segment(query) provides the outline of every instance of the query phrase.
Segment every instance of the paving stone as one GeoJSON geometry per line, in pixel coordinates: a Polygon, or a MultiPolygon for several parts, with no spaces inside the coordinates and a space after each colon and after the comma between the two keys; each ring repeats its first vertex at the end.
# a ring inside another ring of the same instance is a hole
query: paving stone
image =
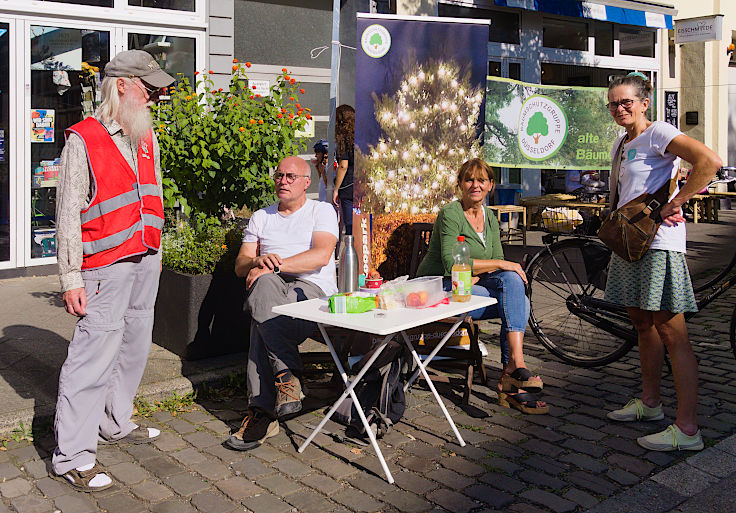
{"type": "Polygon", "coordinates": [[[521,470],[523,467],[505,458],[494,457],[484,459],[482,463],[486,470],[503,472],[511,474],[515,473],[521,470]]]}
{"type": "Polygon", "coordinates": [[[239,476],[237,476],[220,481],[215,484],[223,493],[235,501],[239,501],[245,498],[253,496],[264,492],[265,491],[251,481],[239,476]]]}
{"type": "Polygon", "coordinates": [[[406,456],[398,459],[397,463],[403,467],[409,470],[420,473],[425,473],[436,468],[436,465],[430,460],[425,459],[421,457],[413,456],[406,456]]]}
{"type": "Polygon", "coordinates": [[[32,487],[31,482],[27,479],[19,477],[8,481],[0,482],[0,494],[6,498],[15,498],[29,493],[32,487]]]}
{"type": "Polygon", "coordinates": [[[500,490],[515,494],[527,487],[527,486],[516,478],[509,477],[503,474],[495,473],[487,473],[480,477],[480,481],[488,484],[500,490]]]}
{"type": "Polygon", "coordinates": [[[499,438],[504,440],[510,443],[515,444],[529,437],[521,432],[513,430],[507,428],[502,426],[494,425],[495,426],[490,426],[484,429],[483,432],[495,438],[499,438]]]}
{"type": "MultiPolygon", "coordinates": [[[[226,464],[230,465],[251,457],[248,451],[237,451],[226,448],[222,444],[204,448],[203,453],[212,455],[220,459],[226,464]]],[[[270,442],[273,439],[269,439],[270,442]]]]}
{"type": "Polygon", "coordinates": [[[575,437],[580,438],[587,440],[595,441],[600,440],[606,435],[597,429],[588,428],[588,427],[580,425],[567,424],[567,425],[562,426],[558,429],[563,432],[571,435],[575,437]]]}
{"type": "Polygon", "coordinates": [[[607,448],[591,442],[577,439],[567,438],[562,444],[562,446],[575,452],[586,454],[595,458],[601,458],[608,450],[607,448]]]}
{"type": "Polygon", "coordinates": [[[152,506],[150,510],[154,513],[196,513],[196,511],[189,503],[182,501],[168,500],[152,506]]]}
{"type": "Polygon", "coordinates": [[[11,458],[15,460],[18,463],[24,463],[28,461],[35,460],[39,460],[47,456],[46,452],[44,450],[34,446],[35,445],[29,445],[10,451],[8,451],[11,458]]]}
{"type": "Polygon", "coordinates": [[[176,418],[172,418],[171,420],[166,422],[166,424],[177,432],[181,434],[187,434],[192,433],[196,431],[196,426],[182,419],[176,418]]]}
{"type": "Polygon", "coordinates": [[[11,463],[0,463],[0,481],[14,479],[12,478],[21,477],[22,473],[19,468],[15,465],[11,463]]]}
{"type": "Polygon", "coordinates": [[[131,492],[137,497],[142,500],[152,502],[157,502],[171,497],[172,493],[168,488],[154,481],[146,480],[146,481],[130,487],[131,492]]]}
{"type": "Polygon", "coordinates": [[[22,470],[35,479],[39,479],[48,476],[49,470],[46,460],[34,460],[23,463],[22,470]]]}
{"type": "Polygon", "coordinates": [[[478,461],[488,456],[488,451],[481,447],[482,444],[475,445],[467,444],[463,447],[461,447],[455,443],[451,443],[446,446],[447,451],[449,451],[451,455],[455,455],[478,461]]]}
{"type": "Polygon", "coordinates": [[[610,496],[614,494],[619,488],[619,487],[608,481],[600,477],[591,475],[589,473],[581,471],[569,472],[565,477],[568,482],[597,494],[601,495],[610,496]]]}
{"type": "Polygon", "coordinates": [[[537,438],[548,442],[555,443],[559,442],[568,438],[568,435],[561,435],[554,431],[550,428],[535,425],[531,425],[523,429],[523,433],[533,436],[537,438]]]}
{"type": "Polygon", "coordinates": [[[142,466],[148,470],[152,474],[160,478],[166,478],[186,471],[187,470],[168,458],[160,456],[142,461],[142,466]]]}
{"type": "Polygon", "coordinates": [[[264,476],[269,475],[275,472],[273,469],[267,467],[257,459],[252,457],[248,457],[230,466],[236,471],[236,475],[242,475],[248,479],[252,480],[264,476]]]}
{"type": "Polygon", "coordinates": [[[576,488],[570,488],[565,493],[563,497],[585,508],[590,508],[596,505],[599,501],[593,496],[583,491],[576,488]]]}
{"type": "Polygon", "coordinates": [[[48,500],[34,495],[29,494],[18,497],[11,500],[11,504],[17,513],[48,513],[54,510],[52,503],[48,500]]]}
{"type": "Polygon", "coordinates": [[[211,481],[217,481],[232,476],[232,472],[228,466],[218,461],[208,461],[197,465],[193,468],[201,475],[211,481]]]}
{"type": "Polygon", "coordinates": [[[179,495],[186,497],[205,490],[209,488],[209,484],[200,478],[187,473],[180,474],[164,479],[164,484],[170,487],[179,495]]]}
{"type": "MultiPolygon", "coordinates": [[[[335,479],[345,479],[359,471],[353,466],[336,459],[322,460],[319,466],[320,471],[335,479]]],[[[371,454],[370,459],[378,461],[377,457],[371,454]]]]}
{"type": "Polygon", "coordinates": [[[193,411],[180,414],[179,417],[185,419],[193,424],[198,425],[203,424],[210,421],[215,418],[211,415],[199,410],[193,410],[193,411]]]}
{"type": "Polygon", "coordinates": [[[394,490],[387,493],[382,499],[400,512],[412,513],[416,513],[428,511],[432,506],[431,504],[422,498],[412,493],[401,490],[394,490]]]}
{"type": "MultiPolygon", "coordinates": [[[[294,458],[312,465],[317,461],[327,458],[334,458],[334,455],[333,455],[311,443],[302,453],[296,452],[292,455],[294,458]]],[[[287,456],[283,452],[275,451],[283,457],[287,456]]],[[[250,451],[253,455],[258,456],[254,451],[250,451]]],[[[269,446],[261,446],[265,448],[269,446]]]]}
{"type": "Polygon", "coordinates": [[[555,458],[564,452],[563,449],[555,445],[536,439],[531,439],[519,445],[523,449],[535,452],[544,456],[555,458]]]}
{"type": "Polygon", "coordinates": [[[607,460],[610,464],[621,467],[623,469],[641,476],[647,475],[652,471],[654,467],[652,464],[641,459],[626,455],[620,454],[613,454],[608,456],[607,460]]]}
{"type": "MultiPolygon", "coordinates": [[[[260,459],[268,462],[272,462],[276,461],[285,457],[284,453],[276,450],[266,445],[262,445],[251,450],[247,452],[252,456],[254,456],[260,459]]],[[[310,444],[310,448],[317,448],[310,444]]]]}
{"type": "Polygon", "coordinates": [[[545,508],[544,510],[533,505],[527,502],[521,502],[510,505],[505,512],[512,513],[548,513],[549,510],[545,508]]]}
{"type": "Polygon", "coordinates": [[[254,512],[283,513],[290,512],[292,508],[291,505],[276,497],[267,493],[247,498],[242,501],[242,504],[250,510],[254,512]]]}
{"type": "Polygon", "coordinates": [[[718,449],[714,447],[710,447],[686,459],[687,464],[709,474],[719,477],[725,477],[736,472],[736,458],[731,454],[718,449]]]}
{"type": "Polygon", "coordinates": [[[560,461],[571,463],[581,469],[590,471],[596,473],[600,473],[608,470],[609,466],[591,457],[584,454],[579,454],[573,453],[560,456],[560,461]]]}
{"type": "Polygon", "coordinates": [[[123,463],[115,465],[106,468],[114,478],[123,483],[128,485],[138,483],[147,479],[151,479],[151,475],[140,466],[134,463],[123,463]]]}
{"type": "Polygon", "coordinates": [[[186,466],[196,467],[198,465],[211,460],[207,455],[200,452],[193,448],[189,447],[188,448],[181,450],[171,452],[169,455],[181,463],[186,466]]]}
{"type": "Polygon", "coordinates": [[[402,489],[410,491],[418,495],[423,496],[429,491],[438,487],[439,485],[435,482],[422,476],[420,476],[411,472],[398,472],[392,474],[395,480],[395,484],[402,489]]]}
{"type": "Polygon", "coordinates": [[[643,483],[633,487],[610,499],[603,501],[586,513],[629,513],[633,512],[662,513],[670,511],[676,506],[684,501],[685,497],[654,481],[648,480],[643,483]]]}
{"type": "Polygon", "coordinates": [[[484,467],[460,457],[448,457],[441,460],[442,465],[456,472],[469,476],[476,476],[484,472],[484,467]]]}
{"type": "Polygon", "coordinates": [[[53,498],[71,493],[72,488],[56,480],[49,477],[38,479],[35,484],[44,497],[53,498]]]}
{"type": "Polygon", "coordinates": [[[321,513],[331,511],[336,505],[324,497],[310,490],[301,490],[292,494],[285,498],[287,502],[294,506],[299,513],[321,513]]]}
{"type": "Polygon", "coordinates": [[[501,509],[515,500],[514,496],[501,491],[496,488],[491,486],[478,484],[470,487],[464,491],[465,494],[494,508],[501,509]]]}
{"type": "Polygon", "coordinates": [[[295,459],[289,457],[285,457],[272,463],[272,467],[289,476],[294,478],[306,475],[312,472],[311,468],[295,459]]]}
{"type": "Polygon", "coordinates": [[[414,456],[428,460],[438,460],[444,456],[443,451],[441,448],[433,446],[429,444],[416,441],[405,445],[402,450],[406,453],[414,456]]]}
{"type": "Polygon", "coordinates": [[[521,449],[504,441],[497,440],[489,442],[483,444],[483,447],[489,452],[488,456],[503,456],[509,458],[516,458],[520,457],[525,453],[521,449]]]}
{"type": "Polygon", "coordinates": [[[457,490],[461,490],[474,483],[476,480],[468,477],[446,468],[440,468],[427,473],[426,476],[436,481],[444,486],[457,490]]]}
{"type": "Polygon", "coordinates": [[[302,489],[302,487],[299,482],[290,479],[280,474],[275,474],[268,476],[257,479],[258,485],[268,490],[276,496],[283,497],[302,489]]]}
{"type": "Polygon", "coordinates": [[[147,444],[130,445],[124,449],[137,461],[140,462],[146,459],[157,457],[161,457],[161,453],[151,444],[145,443],[147,444]]]}
{"type": "Polygon", "coordinates": [[[204,513],[229,513],[235,510],[238,506],[229,500],[214,492],[208,491],[207,492],[199,493],[194,495],[191,500],[192,505],[204,513]]]}
{"type": "Polygon", "coordinates": [[[526,482],[532,484],[537,485],[556,490],[559,490],[567,486],[566,482],[560,479],[548,475],[542,472],[530,470],[526,470],[517,475],[526,482]]]}
{"type": "Polygon", "coordinates": [[[646,452],[646,449],[638,445],[635,440],[627,439],[616,437],[611,437],[601,442],[601,443],[619,452],[623,452],[632,456],[640,456],[646,452]]]}
{"type": "Polygon", "coordinates": [[[614,468],[609,470],[606,474],[608,478],[620,484],[625,486],[629,486],[639,482],[640,481],[640,477],[636,475],[619,468],[614,468]]]}
{"type": "Polygon", "coordinates": [[[179,436],[169,432],[163,431],[156,439],[153,443],[159,450],[166,452],[176,451],[187,447],[186,442],[179,436]]]}
{"type": "Polygon", "coordinates": [[[577,504],[573,502],[560,497],[552,493],[538,489],[531,489],[521,493],[520,496],[549,508],[556,512],[561,513],[569,512],[573,511],[577,508],[577,504]]]}
{"type": "Polygon", "coordinates": [[[109,467],[120,463],[131,462],[132,460],[131,456],[117,447],[111,446],[98,446],[98,452],[96,457],[98,463],[105,467],[109,467]]]}
{"type": "Polygon", "coordinates": [[[310,487],[328,496],[332,495],[341,489],[342,485],[333,479],[329,477],[319,474],[312,474],[306,476],[301,479],[301,482],[310,487]]]}
{"type": "Polygon", "coordinates": [[[99,507],[108,512],[106,513],[138,513],[145,512],[147,509],[144,504],[124,493],[118,493],[113,495],[102,497],[97,500],[99,507]]]}
{"type": "Polygon", "coordinates": [[[208,432],[204,431],[198,431],[193,433],[184,435],[183,438],[188,442],[195,447],[199,449],[203,449],[217,445],[221,444],[221,436],[215,436],[208,432]]]}
{"type": "Polygon", "coordinates": [[[97,506],[89,499],[87,494],[79,493],[70,494],[59,497],[54,501],[55,507],[63,513],[93,513],[97,511],[97,506]]]}
{"type": "Polygon", "coordinates": [[[390,484],[383,478],[366,473],[352,475],[347,481],[349,484],[358,489],[373,497],[379,497],[391,491],[397,489],[395,485],[390,484]]]}
{"type": "Polygon", "coordinates": [[[384,505],[381,502],[376,500],[368,495],[357,489],[345,489],[333,495],[331,499],[351,509],[362,512],[373,512],[380,511],[384,505]]]}
{"type": "Polygon", "coordinates": [[[472,500],[466,496],[448,489],[444,488],[432,491],[427,495],[427,499],[441,506],[448,511],[455,513],[463,513],[475,508],[478,505],[472,500]]]}
{"type": "MultiPolygon", "coordinates": [[[[696,467],[691,466],[690,457],[683,463],[677,464],[654,475],[651,479],[658,483],[668,487],[680,495],[691,497],[712,486],[719,479],[711,474],[707,473],[696,467]]],[[[718,463],[714,462],[714,467],[718,467],[718,463]]]]}
{"type": "Polygon", "coordinates": [[[673,452],[666,452],[648,451],[643,457],[647,460],[653,463],[658,466],[663,467],[668,465],[677,459],[679,457],[673,452]]]}

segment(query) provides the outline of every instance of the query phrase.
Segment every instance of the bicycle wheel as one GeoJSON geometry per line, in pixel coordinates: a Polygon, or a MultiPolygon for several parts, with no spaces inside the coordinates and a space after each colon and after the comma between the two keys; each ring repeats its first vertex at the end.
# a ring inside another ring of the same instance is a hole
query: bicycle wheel
{"type": "Polygon", "coordinates": [[[582,367],[591,367],[604,365],[616,360],[628,352],[636,342],[637,338],[625,308],[603,301],[607,268],[611,252],[600,242],[588,239],[576,238],[557,242],[537,254],[527,267],[528,288],[531,305],[530,326],[541,343],[551,352],[566,363],[582,367]]]}

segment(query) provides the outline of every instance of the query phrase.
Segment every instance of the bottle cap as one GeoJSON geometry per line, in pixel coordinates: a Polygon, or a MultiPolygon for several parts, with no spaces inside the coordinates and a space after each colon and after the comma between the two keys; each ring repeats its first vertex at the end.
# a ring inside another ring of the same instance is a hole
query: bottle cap
{"type": "Polygon", "coordinates": [[[463,242],[461,241],[465,241],[465,237],[463,236],[459,236],[458,235],[457,240],[463,242]]]}

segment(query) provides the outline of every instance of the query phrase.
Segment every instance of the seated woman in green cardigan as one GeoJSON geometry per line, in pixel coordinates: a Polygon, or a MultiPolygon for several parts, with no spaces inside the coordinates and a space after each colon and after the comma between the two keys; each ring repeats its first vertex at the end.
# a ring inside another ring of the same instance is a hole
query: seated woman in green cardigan
{"type": "Polygon", "coordinates": [[[470,312],[471,317],[477,320],[493,318],[501,318],[500,344],[503,372],[498,384],[499,406],[513,407],[525,413],[543,414],[548,412],[548,406],[534,395],[544,387],[541,378],[532,374],[525,366],[523,351],[523,338],[530,312],[530,305],[525,293],[526,275],[519,264],[504,260],[498,222],[492,210],[484,206],[487,195],[494,189],[494,171],[482,159],[476,158],[463,163],[457,176],[461,198],[446,205],[441,209],[437,217],[427,253],[416,272],[418,276],[443,275],[445,290],[451,290],[452,249],[460,235],[464,236],[471,249],[472,294],[497,298],[497,304],[470,312]]]}

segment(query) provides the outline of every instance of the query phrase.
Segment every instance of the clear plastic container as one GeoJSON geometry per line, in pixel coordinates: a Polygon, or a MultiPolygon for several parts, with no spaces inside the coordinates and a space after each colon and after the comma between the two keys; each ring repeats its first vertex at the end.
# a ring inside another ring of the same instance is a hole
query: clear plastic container
{"type": "Polygon", "coordinates": [[[442,277],[438,276],[429,276],[412,279],[405,282],[402,287],[402,292],[406,308],[422,308],[434,305],[443,300],[446,296],[442,286],[442,277]]]}

